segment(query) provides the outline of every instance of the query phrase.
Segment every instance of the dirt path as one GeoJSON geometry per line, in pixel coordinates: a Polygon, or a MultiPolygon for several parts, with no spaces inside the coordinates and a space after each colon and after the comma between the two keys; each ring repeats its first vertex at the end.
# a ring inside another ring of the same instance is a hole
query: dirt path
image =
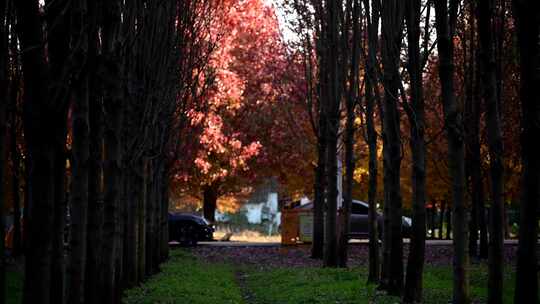
{"type": "MultiPolygon", "coordinates": [[[[237,266],[246,265],[253,266],[261,269],[279,267],[317,267],[321,266],[321,261],[310,258],[310,250],[309,246],[288,247],[284,248],[279,246],[203,246],[196,247],[189,249],[193,254],[199,257],[209,261],[230,263],[237,266]]],[[[427,265],[440,266],[452,266],[453,249],[451,245],[445,245],[439,244],[437,245],[426,246],[426,256],[425,261],[427,265]]],[[[367,244],[359,244],[350,247],[349,254],[349,266],[354,267],[367,265],[368,261],[368,248],[367,244]]],[[[515,264],[517,245],[511,244],[505,245],[504,259],[508,265],[515,264]]],[[[404,259],[408,254],[408,244],[404,245],[404,259]]],[[[472,263],[478,262],[473,259],[472,263]]]]}
{"type": "Polygon", "coordinates": [[[249,275],[244,271],[243,272],[242,267],[236,267],[235,276],[236,282],[240,289],[242,297],[244,301],[244,304],[251,304],[255,303],[254,298],[252,293],[249,289],[247,285],[247,280],[249,279],[249,275]]]}

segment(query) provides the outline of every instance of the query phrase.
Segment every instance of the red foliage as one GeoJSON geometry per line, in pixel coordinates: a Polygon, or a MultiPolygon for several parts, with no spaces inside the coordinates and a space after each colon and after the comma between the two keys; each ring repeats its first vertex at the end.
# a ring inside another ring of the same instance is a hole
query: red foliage
{"type": "MultiPolygon", "coordinates": [[[[190,126],[189,135],[196,142],[187,147],[191,156],[183,159],[187,163],[176,177],[190,193],[197,194],[203,185],[219,185],[219,194],[227,194],[251,185],[261,179],[272,176],[280,177],[283,184],[288,182],[287,171],[303,172],[309,163],[306,142],[311,135],[302,104],[304,96],[301,65],[287,53],[287,49],[281,38],[278,21],[273,7],[268,5],[262,0],[227,0],[211,27],[211,35],[219,36],[218,46],[209,59],[214,81],[202,99],[204,106],[190,109],[187,113],[190,126]]],[[[312,184],[303,180],[308,189],[312,184]]]]}

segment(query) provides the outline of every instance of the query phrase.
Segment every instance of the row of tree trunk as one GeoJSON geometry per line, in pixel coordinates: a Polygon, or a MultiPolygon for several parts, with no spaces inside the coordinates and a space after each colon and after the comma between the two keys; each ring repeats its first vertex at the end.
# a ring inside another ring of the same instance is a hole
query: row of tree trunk
{"type": "MultiPolygon", "coordinates": [[[[402,295],[405,303],[421,302],[427,218],[426,211],[426,174],[425,105],[423,93],[424,69],[433,48],[437,48],[438,74],[447,143],[451,198],[447,234],[452,229],[454,253],[454,271],[453,302],[470,303],[469,257],[489,258],[488,302],[502,303],[504,232],[504,156],[501,114],[500,62],[496,61],[497,48],[502,38],[501,22],[508,11],[506,1],[456,1],[452,0],[416,1],[363,1],[361,8],[359,1],[292,1],[302,21],[298,30],[305,40],[307,59],[311,64],[311,51],[315,50],[317,62],[307,71],[315,83],[308,107],[319,118],[316,126],[318,159],[315,178],[312,258],[322,258],[325,266],[345,266],[347,258],[347,241],[354,167],[355,110],[360,103],[366,127],[364,135],[369,149],[369,221],[370,241],[369,282],[376,282],[391,294],[402,295]],[[400,169],[402,154],[400,112],[405,112],[409,124],[412,161],[412,233],[406,275],[403,268],[402,217],[400,185],[400,169]],[[458,21],[460,27],[466,28],[464,47],[465,102],[462,108],[455,91],[455,40],[458,21]],[[377,228],[377,142],[380,136],[383,144],[384,226],[377,228]],[[483,180],[480,155],[480,121],[483,109],[487,135],[489,160],[489,183],[483,180]],[[340,135],[343,139],[345,162],[345,185],[343,193],[338,193],[336,177],[342,175],[338,170],[340,135]],[[337,195],[343,195],[342,220],[337,222],[337,195]],[[403,36],[407,50],[404,72],[400,71],[403,36]],[[431,8],[435,10],[434,22],[437,39],[433,42],[431,31],[431,8]],[[363,60],[364,77],[357,77],[360,56],[363,60]],[[483,203],[487,197],[491,203],[488,221],[483,203]],[[382,262],[378,241],[378,229],[382,229],[382,262]],[[378,110],[381,135],[377,134],[375,106],[378,110]],[[460,6],[467,21],[458,20],[460,6]],[[484,194],[484,184],[490,185],[488,195],[484,194]],[[408,79],[407,90],[401,83],[408,79]]],[[[538,83],[538,29],[538,3],[514,0],[514,17],[517,21],[521,62],[532,62],[521,70],[522,100],[523,111],[529,111],[523,117],[523,192],[518,265],[518,289],[535,299],[537,286],[536,272],[525,273],[525,266],[534,269],[537,228],[538,201],[531,189],[537,189],[538,176],[533,173],[535,149],[531,137],[538,123],[537,98],[531,86],[538,83]]],[[[516,291],[516,299],[526,299],[516,291]]]]}
{"type": "MultiPolygon", "coordinates": [[[[168,257],[168,186],[179,140],[176,128],[182,116],[181,73],[192,74],[195,64],[178,67],[204,28],[187,31],[208,5],[183,1],[109,0],[105,1],[67,0],[0,1],[0,185],[4,186],[5,172],[13,173],[14,221],[19,224],[21,197],[24,202],[24,229],[14,229],[17,240],[13,248],[22,250],[25,256],[24,303],[120,303],[123,289],[133,286],[159,270],[159,264],[168,257]],[[24,235],[24,248],[19,244],[24,235]]],[[[4,301],[4,254],[0,262],[0,302],[4,301]]],[[[4,210],[5,189],[1,188],[0,210],[4,210]]],[[[0,252],[4,252],[4,237],[0,234],[0,252]]],[[[194,84],[183,83],[186,91],[194,84]]]]}

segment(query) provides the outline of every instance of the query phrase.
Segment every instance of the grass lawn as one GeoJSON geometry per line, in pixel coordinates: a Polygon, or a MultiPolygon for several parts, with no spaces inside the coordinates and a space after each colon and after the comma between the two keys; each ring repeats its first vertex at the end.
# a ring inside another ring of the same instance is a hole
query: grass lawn
{"type": "Polygon", "coordinates": [[[170,260],[161,267],[161,272],[151,278],[141,286],[127,291],[123,303],[130,304],[171,303],[188,303],[199,304],[222,303],[243,303],[240,289],[236,282],[234,269],[232,266],[223,264],[208,264],[198,260],[193,256],[181,250],[172,250],[170,260]]]}
{"type": "Polygon", "coordinates": [[[22,303],[23,279],[23,274],[21,271],[17,271],[13,269],[9,269],[6,273],[6,304],[17,304],[22,303]]]}
{"type": "MultiPolygon", "coordinates": [[[[375,286],[365,284],[368,270],[364,267],[349,269],[335,269],[315,267],[285,267],[262,268],[254,266],[238,265],[223,263],[209,263],[182,249],[171,250],[171,259],[162,266],[162,271],[149,279],[139,287],[126,291],[123,302],[127,304],[182,303],[199,304],[219,304],[223,303],[254,304],[319,303],[361,303],[390,304],[399,303],[399,298],[387,296],[375,290],[375,286]]],[[[424,273],[424,295],[426,304],[434,304],[449,303],[452,292],[452,270],[450,266],[427,266],[424,273]]],[[[471,292],[475,303],[485,303],[487,292],[487,268],[485,264],[471,266],[471,292]]],[[[7,270],[7,304],[21,303],[22,285],[23,276],[21,272],[7,270]]],[[[504,288],[504,303],[513,303],[514,270],[505,272],[504,288]]]]}
{"type": "MultiPolygon", "coordinates": [[[[376,291],[374,286],[366,286],[367,271],[365,267],[350,269],[334,269],[309,267],[299,268],[281,268],[261,269],[251,266],[237,266],[220,263],[207,263],[196,258],[182,249],[172,250],[172,259],[163,266],[163,271],[150,279],[140,287],[128,291],[125,298],[125,304],[146,303],[247,303],[262,304],[297,303],[399,303],[399,298],[387,296],[376,291]]],[[[452,274],[450,266],[428,266],[425,271],[425,303],[448,303],[452,293],[452,274]]],[[[487,267],[483,265],[473,265],[471,271],[471,290],[475,303],[485,303],[487,292],[487,267]]],[[[506,271],[505,288],[505,303],[512,303],[512,298],[514,282],[513,273],[506,271]]]]}

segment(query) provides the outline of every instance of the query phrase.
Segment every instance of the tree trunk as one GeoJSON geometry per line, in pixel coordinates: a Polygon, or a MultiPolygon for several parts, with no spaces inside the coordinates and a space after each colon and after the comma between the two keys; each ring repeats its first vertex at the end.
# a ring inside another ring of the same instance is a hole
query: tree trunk
{"type": "Polygon", "coordinates": [[[439,215],[440,215],[439,222],[439,229],[438,238],[442,240],[443,238],[444,219],[445,218],[446,210],[446,199],[443,199],[441,202],[441,209],[439,215]]]}
{"type": "Polygon", "coordinates": [[[468,192],[471,199],[471,217],[469,223],[469,253],[471,257],[478,257],[479,223],[479,197],[483,196],[482,187],[482,181],[477,179],[481,178],[480,171],[481,161],[475,157],[480,156],[479,143],[479,123],[480,119],[479,102],[475,99],[477,90],[476,85],[478,85],[477,80],[476,47],[475,8],[475,2],[470,0],[468,4],[469,8],[468,14],[470,18],[468,32],[468,45],[464,45],[464,81],[465,85],[464,128],[466,136],[465,143],[466,151],[465,162],[467,186],[468,192]]]}
{"type": "Polygon", "coordinates": [[[162,183],[160,186],[160,190],[162,194],[162,198],[160,202],[157,202],[162,206],[160,215],[159,219],[160,233],[161,237],[160,238],[161,242],[160,246],[161,250],[160,262],[165,261],[169,256],[169,248],[168,244],[169,240],[168,229],[168,223],[169,201],[169,179],[168,170],[166,169],[161,173],[163,174],[162,183]]]}
{"type": "Polygon", "coordinates": [[[155,233],[156,229],[155,220],[157,201],[157,191],[156,184],[160,183],[161,181],[160,177],[156,169],[156,161],[148,160],[146,167],[146,178],[147,196],[146,203],[145,226],[145,240],[144,245],[141,249],[145,250],[144,262],[142,261],[141,269],[146,276],[151,275],[154,271],[155,262],[156,260],[155,255],[156,241],[158,236],[155,233]]]}
{"type": "Polygon", "coordinates": [[[326,3],[325,12],[326,12],[325,53],[326,72],[328,73],[327,93],[325,94],[326,100],[322,101],[326,103],[325,108],[327,116],[327,161],[326,165],[327,175],[326,174],[328,188],[326,195],[326,199],[327,209],[326,209],[323,263],[324,267],[335,267],[338,265],[337,254],[337,212],[338,190],[337,179],[338,171],[337,162],[339,125],[340,119],[341,90],[342,86],[340,77],[339,62],[338,57],[340,54],[338,50],[340,46],[339,31],[340,23],[339,16],[342,5],[341,1],[332,1],[326,3]]]}
{"type": "MultiPolygon", "coordinates": [[[[473,155],[472,160],[474,163],[472,169],[472,183],[474,191],[473,202],[476,206],[476,211],[477,221],[479,228],[480,236],[479,253],[479,257],[483,259],[488,258],[488,238],[485,202],[484,181],[481,165],[481,147],[479,135],[480,135],[480,128],[479,126],[481,113],[479,107],[481,95],[480,94],[482,83],[478,71],[475,72],[473,91],[473,99],[477,102],[472,102],[475,106],[474,113],[474,130],[475,134],[471,137],[472,141],[472,151],[473,155]]],[[[478,63],[474,67],[478,70],[478,63]]],[[[477,57],[476,61],[480,61],[477,57]]]]}
{"type": "MultiPolygon", "coordinates": [[[[127,212],[129,197],[128,186],[129,180],[126,173],[122,173],[127,171],[127,167],[124,161],[120,171],[120,181],[118,206],[115,221],[116,225],[115,236],[115,241],[118,246],[114,258],[115,275],[114,278],[114,302],[119,303],[122,295],[122,291],[127,285],[127,272],[124,266],[126,256],[127,246],[124,244],[127,239],[127,223],[128,225],[127,216],[128,218],[127,212]]],[[[123,151],[121,156],[124,156],[123,151]]]]}
{"type": "Polygon", "coordinates": [[[389,204],[390,225],[389,230],[389,260],[388,279],[386,289],[390,295],[401,295],[403,287],[403,257],[402,222],[402,206],[400,186],[401,145],[400,124],[400,119],[397,105],[398,91],[400,83],[399,69],[399,52],[401,45],[401,38],[403,11],[403,2],[397,1],[384,1],[382,5],[381,17],[382,23],[382,38],[383,78],[385,91],[383,107],[384,111],[384,124],[388,157],[385,172],[386,179],[385,187],[388,191],[388,201],[384,202],[389,204]]]}
{"type": "Polygon", "coordinates": [[[146,244],[148,241],[147,235],[150,230],[150,226],[147,221],[149,214],[149,210],[151,207],[151,200],[149,200],[149,184],[151,184],[148,171],[148,161],[144,158],[141,162],[141,196],[136,207],[138,209],[136,221],[137,221],[137,246],[136,255],[137,259],[136,272],[137,276],[135,281],[142,281],[146,273],[146,261],[147,257],[146,244]]]}
{"type": "Polygon", "coordinates": [[[102,264],[103,246],[103,196],[101,184],[103,176],[101,164],[103,157],[103,115],[102,92],[97,80],[97,61],[98,51],[100,47],[98,31],[97,17],[100,7],[99,1],[90,1],[88,4],[88,17],[89,23],[88,38],[88,63],[90,79],[89,80],[89,109],[90,141],[88,182],[88,201],[87,254],[86,274],[85,283],[85,302],[91,304],[98,304],[101,298],[100,293],[104,290],[102,264]]]}
{"type": "Polygon", "coordinates": [[[346,105],[347,109],[345,137],[345,159],[346,171],[343,198],[343,205],[342,220],[339,239],[338,258],[339,267],[346,267],[348,256],[348,245],[350,229],[350,219],[352,204],[352,195],[354,179],[355,162],[354,151],[354,142],[355,130],[354,121],[356,116],[355,111],[358,100],[359,80],[359,71],[360,49],[359,43],[360,39],[360,1],[356,0],[351,3],[352,25],[352,41],[356,41],[352,46],[350,75],[349,78],[349,86],[347,94],[347,101],[346,105]]]}
{"type": "MultiPolygon", "coordinates": [[[[5,184],[5,176],[7,160],[7,142],[6,138],[7,132],[7,117],[8,95],[8,25],[3,22],[7,16],[7,9],[6,0],[0,0],[0,303],[5,303],[6,294],[5,257],[5,231],[4,214],[6,197],[5,184]]],[[[14,223],[19,219],[15,218],[14,223]]]]}
{"type": "Polygon", "coordinates": [[[51,109],[47,107],[48,97],[48,71],[45,61],[45,55],[43,47],[43,38],[38,1],[14,1],[17,10],[21,49],[28,50],[22,53],[22,69],[24,76],[24,108],[25,138],[27,142],[29,169],[28,182],[29,210],[26,225],[25,233],[28,237],[25,267],[25,277],[23,299],[24,303],[42,303],[46,304],[50,303],[51,261],[52,238],[53,232],[54,186],[55,175],[54,164],[54,150],[48,141],[54,133],[53,124],[54,116],[51,109]]]}
{"type": "Polygon", "coordinates": [[[66,152],[64,148],[56,144],[54,151],[54,211],[53,224],[52,247],[51,286],[51,303],[64,303],[66,300],[66,265],[67,267],[65,244],[69,241],[70,233],[66,234],[66,228],[68,205],[67,207],[68,199],[67,195],[66,162],[66,152]]]}
{"type": "Polygon", "coordinates": [[[378,175],[377,152],[377,136],[374,119],[375,111],[375,100],[379,95],[377,91],[378,83],[375,68],[378,40],[379,8],[378,1],[374,1],[371,6],[368,0],[364,0],[364,5],[368,25],[368,53],[366,61],[365,91],[366,101],[367,142],[369,150],[369,177],[368,200],[369,207],[368,214],[369,238],[369,266],[368,283],[378,283],[380,276],[379,228],[377,218],[377,179],[378,175]],[[370,15],[370,7],[372,7],[372,11],[370,15]]]}
{"type": "Polygon", "coordinates": [[[514,298],[515,303],[538,303],[538,270],[537,252],[538,230],[538,219],[540,191],[540,147],[537,143],[540,132],[540,126],[538,122],[540,118],[540,93],[538,89],[540,85],[540,26],[538,22],[540,18],[540,2],[532,0],[513,0],[514,12],[517,23],[518,42],[520,53],[520,93],[522,113],[522,131],[521,135],[522,147],[522,190],[517,261],[516,286],[514,298]]]}
{"type": "Polygon", "coordinates": [[[322,3],[317,9],[316,18],[318,25],[317,31],[320,37],[316,41],[316,46],[318,75],[317,92],[318,98],[318,102],[316,110],[318,115],[317,157],[317,165],[315,174],[313,212],[313,233],[312,240],[311,257],[315,259],[323,259],[324,255],[325,219],[324,215],[326,203],[325,199],[327,187],[326,180],[326,166],[327,162],[326,158],[328,142],[327,141],[327,130],[328,126],[326,105],[328,81],[328,76],[326,72],[325,41],[324,33],[326,29],[322,11],[322,3]]]}
{"type": "Polygon", "coordinates": [[[110,80],[104,84],[105,125],[104,136],[105,141],[104,154],[104,208],[105,212],[103,242],[103,276],[104,288],[102,301],[108,304],[115,303],[115,294],[116,290],[115,279],[115,257],[119,248],[116,235],[117,227],[117,215],[119,211],[121,182],[121,171],[120,166],[122,161],[121,142],[121,132],[123,117],[120,77],[121,73],[118,59],[119,51],[118,46],[121,17],[120,12],[120,4],[119,0],[103,1],[103,22],[102,55],[110,80]]]}
{"type": "Polygon", "coordinates": [[[144,171],[143,160],[139,159],[132,162],[128,167],[128,173],[125,177],[126,196],[125,221],[125,237],[123,241],[124,254],[123,259],[126,283],[126,287],[131,288],[137,283],[139,274],[139,256],[141,253],[139,250],[139,242],[141,239],[140,231],[144,228],[140,220],[140,216],[144,217],[145,194],[144,171]]]}
{"type": "MultiPolygon", "coordinates": [[[[372,93],[367,93],[366,96],[366,107],[367,125],[369,156],[369,178],[368,201],[369,207],[368,214],[369,236],[369,266],[368,283],[376,283],[379,281],[380,273],[380,263],[378,223],[377,206],[377,178],[378,174],[377,163],[377,135],[374,126],[374,105],[372,93]]],[[[370,92],[374,89],[371,86],[371,80],[366,79],[366,91],[370,92]]]]}
{"type": "Polygon", "coordinates": [[[315,176],[314,193],[314,200],[313,231],[313,235],[311,253],[311,257],[315,259],[323,259],[324,237],[324,216],[325,190],[326,178],[325,174],[326,168],[326,150],[327,146],[326,135],[326,117],[322,105],[320,105],[319,118],[318,154],[318,159],[315,176]]]}
{"type": "Polygon", "coordinates": [[[453,262],[453,299],[454,303],[466,304],[470,303],[468,242],[468,214],[465,202],[465,187],[464,148],[463,140],[464,136],[462,118],[455,96],[453,79],[454,75],[453,50],[453,39],[459,1],[455,0],[450,0],[450,9],[447,0],[435,0],[436,28],[438,41],[437,45],[439,56],[439,73],[445,125],[448,141],[448,154],[450,175],[452,179],[452,202],[454,227],[453,240],[454,251],[453,262]]]}
{"type": "Polygon", "coordinates": [[[448,208],[446,212],[447,229],[446,238],[448,240],[453,239],[452,228],[453,224],[452,219],[452,209],[450,208],[448,208]]]}
{"type": "Polygon", "coordinates": [[[88,37],[86,32],[87,22],[87,9],[85,0],[73,1],[72,12],[72,39],[78,47],[74,49],[73,60],[74,72],[76,76],[73,81],[72,94],[72,156],[71,167],[72,175],[70,199],[71,205],[71,228],[69,278],[68,303],[84,303],[85,272],[87,248],[88,200],[89,148],[89,100],[88,75],[85,68],[88,50],[88,37]]]}
{"type": "Polygon", "coordinates": [[[420,29],[421,0],[407,1],[407,16],[406,18],[408,38],[408,56],[409,60],[407,69],[410,75],[411,109],[407,111],[411,130],[411,147],[413,163],[412,178],[413,186],[413,201],[412,230],[407,266],[406,281],[403,299],[404,303],[418,303],[422,301],[423,274],[425,251],[426,225],[426,211],[425,204],[426,196],[425,141],[424,137],[425,117],[419,43],[420,29]]]}
{"type": "Polygon", "coordinates": [[[215,213],[217,206],[218,193],[217,192],[217,186],[213,184],[212,185],[208,185],[204,187],[203,188],[203,214],[205,219],[212,223],[215,222],[215,213]]]}
{"type": "Polygon", "coordinates": [[[22,244],[21,215],[21,191],[20,187],[21,169],[21,160],[19,151],[17,145],[17,133],[19,122],[17,111],[18,111],[17,103],[18,77],[16,76],[11,76],[15,78],[11,87],[11,105],[13,109],[11,116],[11,132],[10,136],[11,142],[10,146],[11,150],[11,159],[13,167],[12,177],[13,201],[13,234],[12,255],[17,258],[23,251],[22,244]]]}
{"type": "Polygon", "coordinates": [[[504,231],[503,233],[504,221],[503,216],[504,208],[503,195],[504,191],[503,174],[504,169],[503,160],[503,146],[499,106],[497,93],[496,66],[494,54],[494,41],[492,36],[493,24],[494,0],[479,2],[478,11],[478,29],[481,53],[481,69],[484,97],[484,101],[486,105],[486,123],[488,131],[488,143],[490,159],[491,191],[491,196],[489,246],[488,292],[488,303],[493,304],[503,303],[503,269],[504,231]]]}
{"type": "Polygon", "coordinates": [[[54,172],[55,176],[54,185],[54,206],[52,255],[51,290],[51,303],[64,303],[66,294],[66,270],[65,231],[67,211],[67,201],[66,156],[67,120],[69,104],[70,87],[68,83],[70,69],[65,68],[69,64],[70,40],[69,24],[70,12],[67,0],[54,1],[46,0],[46,23],[53,26],[47,26],[47,54],[51,79],[49,86],[49,97],[55,105],[53,125],[54,123],[53,144],[55,157],[54,172]]]}

